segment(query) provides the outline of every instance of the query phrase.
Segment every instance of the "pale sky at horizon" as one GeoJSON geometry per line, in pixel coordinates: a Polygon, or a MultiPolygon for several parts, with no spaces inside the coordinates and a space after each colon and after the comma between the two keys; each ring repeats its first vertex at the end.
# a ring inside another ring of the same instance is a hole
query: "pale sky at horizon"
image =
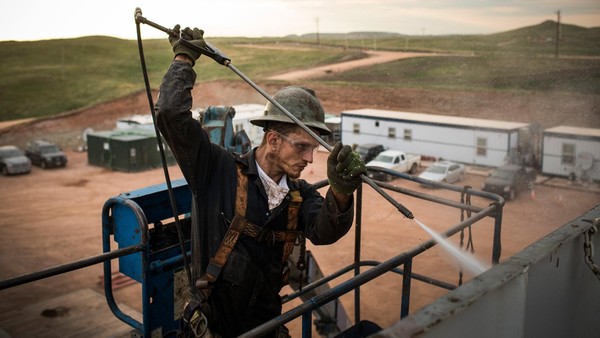
{"type": "MultiPolygon", "coordinates": [[[[205,37],[243,36],[248,37],[283,36],[291,34],[322,33],[344,33],[362,31],[390,32],[411,35],[477,34],[490,34],[538,24],[546,20],[557,20],[556,11],[561,10],[561,22],[590,28],[600,26],[600,0],[509,0],[503,1],[469,0],[245,0],[195,1],[185,8],[183,1],[171,6],[164,1],[106,0],[102,1],[68,0],[43,1],[39,0],[5,2],[0,7],[0,41],[13,40],[21,41],[66,38],[95,35],[103,35],[126,39],[136,39],[134,15],[135,8],[139,7],[147,19],[170,29],[176,24],[205,29],[205,37]]],[[[142,25],[142,38],[160,38],[166,35],[149,25],[142,25]]]]}

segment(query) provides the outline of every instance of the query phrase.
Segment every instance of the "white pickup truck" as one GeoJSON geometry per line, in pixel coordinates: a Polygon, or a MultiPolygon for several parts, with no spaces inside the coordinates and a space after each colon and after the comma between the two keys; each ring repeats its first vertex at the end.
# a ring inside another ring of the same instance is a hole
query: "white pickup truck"
{"type": "Polygon", "coordinates": [[[369,167],[380,167],[393,170],[398,172],[415,174],[421,163],[421,155],[408,154],[402,151],[396,150],[387,150],[378,154],[376,158],[366,164],[368,177],[380,180],[387,180],[392,178],[391,176],[381,172],[373,170],[369,170],[369,167]]]}

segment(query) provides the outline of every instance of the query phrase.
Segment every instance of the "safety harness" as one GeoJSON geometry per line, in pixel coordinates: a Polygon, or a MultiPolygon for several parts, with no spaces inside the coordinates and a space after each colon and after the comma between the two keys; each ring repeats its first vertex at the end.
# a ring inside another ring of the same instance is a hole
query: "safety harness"
{"type": "MultiPolygon", "coordinates": [[[[283,247],[282,262],[285,270],[287,266],[287,260],[293,251],[294,245],[300,245],[304,244],[304,237],[301,232],[297,230],[298,213],[302,198],[299,190],[290,190],[290,194],[292,199],[288,208],[288,215],[286,230],[273,230],[253,224],[246,219],[248,182],[247,176],[242,173],[241,165],[237,165],[237,185],[235,215],[222,241],[215,254],[210,260],[204,274],[196,283],[196,287],[203,295],[205,300],[209,297],[213,284],[218,278],[231,253],[241,234],[248,236],[266,245],[272,245],[276,242],[284,242],[283,247]]],[[[286,284],[289,276],[289,271],[284,271],[284,284],[286,284]]],[[[304,265],[303,262],[297,266],[301,271],[304,265]]]]}
{"type": "Polygon", "coordinates": [[[287,261],[292,252],[295,245],[301,245],[301,254],[297,266],[301,273],[304,269],[305,238],[301,232],[297,230],[298,213],[302,200],[299,190],[290,190],[291,200],[288,209],[288,217],[286,230],[273,230],[253,224],[246,219],[248,177],[242,173],[241,165],[237,164],[237,184],[235,214],[228,229],[215,254],[210,260],[203,276],[198,279],[195,284],[199,299],[193,297],[186,306],[182,318],[186,337],[216,337],[208,327],[208,319],[210,310],[206,303],[211,293],[213,287],[239,238],[243,234],[252,238],[266,245],[272,245],[276,242],[283,242],[282,262],[283,266],[282,277],[284,286],[288,283],[290,270],[287,261]]]}

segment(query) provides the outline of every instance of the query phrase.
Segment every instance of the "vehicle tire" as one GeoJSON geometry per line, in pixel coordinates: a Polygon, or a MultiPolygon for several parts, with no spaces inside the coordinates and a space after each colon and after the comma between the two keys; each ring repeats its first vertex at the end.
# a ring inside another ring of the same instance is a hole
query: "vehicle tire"
{"type": "Polygon", "coordinates": [[[46,169],[47,167],[47,165],[45,161],[43,159],[40,164],[40,166],[42,169],[46,169]]]}
{"type": "Polygon", "coordinates": [[[413,163],[410,169],[409,173],[412,175],[414,175],[417,171],[417,167],[418,167],[416,163],[413,163]]]}
{"type": "Polygon", "coordinates": [[[6,166],[5,165],[2,169],[2,173],[4,176],[8,176],[9,175],[8,170],[6,166]]]}

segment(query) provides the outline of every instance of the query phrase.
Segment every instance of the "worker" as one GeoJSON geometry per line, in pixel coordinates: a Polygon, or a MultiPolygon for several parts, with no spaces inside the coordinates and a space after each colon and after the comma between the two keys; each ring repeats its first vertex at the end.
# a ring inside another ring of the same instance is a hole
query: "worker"
{"type": "MultiPolygon", "coordinates": [[[[250,122],[265,129],[261,145],[243,154],[235,154],[218,145],[212,143],[199,121],[192,117],[192,91],[196,78],[194,66],[201,53],[183,45],[177,38],[169,37],[175,55],[162,81],[157,102],[157,125],[173,153],[194,197],[198,227],[203,241],[199,252],[192,252],[192,260],[200,259],[200,271],[193,271],[195,286],[199,289],[196,301],[201,315],[207,319],[209,332],[215,336],[228,337],[238,336],[281,314],[282,305],[279,293],[285,283],[288,257],[292,248],[306,238],[316,245],[332,244],[345,235],[351,227],[354,215],[353,193],[361,183],[360,175],[365,173],[365,166],[359,155],[348,146],[337,142],[327,158],[327,174],[329,187],[324,198],[311,184],[300,178],[302,171],[313,161],[319,142],[270,102],[266,104],[264,115],[250,122]]],[[[272,97],[316,134],[326,135],[331,133],[324,123],[324,111],[314,92],[303,87],[285,87],[272,97]]],[[[187,41],[199,47],[206,47],[202,30],[186,28],[182,31],[191,38],[187,41]]],[[[267,336],[271,337],[289,337],[284,325],[267,336]]],[[[195,332],[201,329],[193,322],[195,332]]],[[[173,30],[178,33],[180,28],[178,24],[173,30]]]]}

